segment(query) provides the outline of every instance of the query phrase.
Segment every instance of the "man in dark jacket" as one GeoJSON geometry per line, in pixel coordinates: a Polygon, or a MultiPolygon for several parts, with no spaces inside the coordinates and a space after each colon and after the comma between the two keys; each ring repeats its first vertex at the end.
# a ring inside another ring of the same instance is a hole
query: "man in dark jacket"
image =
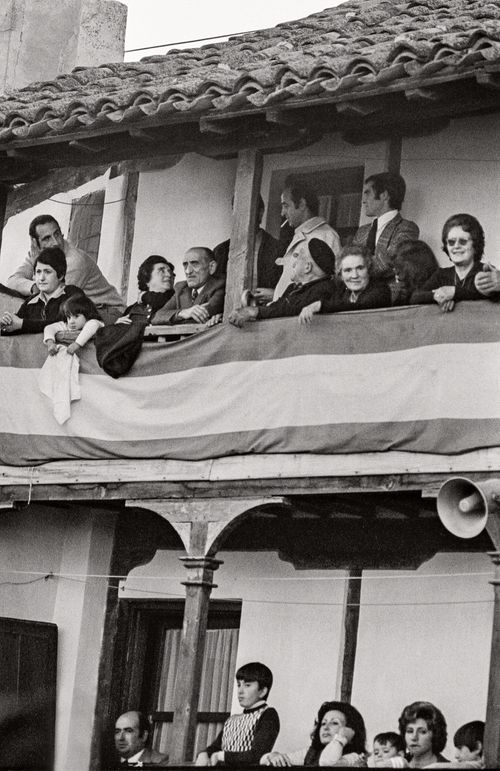
{"type": "Polygon", "coordinates": [[[217,266],[212,250],[205,247],[193,247],[186,252],[183,262],[186,280],[178,283],[174,287],[175,294],[164,306],[154,323],[169,323],[173,324],[186,323],[205,323],[214,318],[220,320],[224,305],[225,279],[222,277],[216,278],[215,273],[217,266]]]}
{"type": "Polygon", "coordinates": [[[293,253],[292,274],[292,283],[288,285],[281,297],[265,306],[259,307],[242,307],[235,310],[229,315],[229,321],[236,326],[242,327],[246,321],[291,316],[297,316],[304,307],[318,300],[322,300],[330,296],[334,289],[334,285],[331,278],[335,269],[335,256],[331,248],[323,241],[317,238],[298,243],[293,253]]]}

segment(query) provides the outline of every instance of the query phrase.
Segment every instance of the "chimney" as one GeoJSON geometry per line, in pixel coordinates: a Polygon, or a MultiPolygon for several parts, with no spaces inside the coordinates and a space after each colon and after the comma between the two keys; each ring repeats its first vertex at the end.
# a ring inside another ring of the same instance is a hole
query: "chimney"
{"type": "Polygon", "coordinates": [[[115,0],[27,0],[0,0],[0,94],[15,88],[20,88],[34,81],[53,80],[60,74],[69,72],[76,66],[97,66],[104,63],[123,61],[127,10],[126,6],[115,0]]]}

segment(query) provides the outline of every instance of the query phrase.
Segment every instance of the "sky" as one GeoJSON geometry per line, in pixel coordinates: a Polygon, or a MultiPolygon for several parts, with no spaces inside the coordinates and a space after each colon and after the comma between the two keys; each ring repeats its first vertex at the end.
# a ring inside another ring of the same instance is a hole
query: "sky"
{"type": "MultiPolygon", "coordinates": [[[[273,26],[281,22],[297,19],[322,10],[326,7],[332,7],[340,4],[340,0],[251,0],[243,3],[236,0],[158,0],[121,0],[128,8],[128,17],[125,49],[129,49],[171,43],[198,38],[249,31],[273,26]]],[[[148,51],[144,50],[125,54],[125,61],[133,61],[149,55],[165,53],[166,47],[148,51]]]]}

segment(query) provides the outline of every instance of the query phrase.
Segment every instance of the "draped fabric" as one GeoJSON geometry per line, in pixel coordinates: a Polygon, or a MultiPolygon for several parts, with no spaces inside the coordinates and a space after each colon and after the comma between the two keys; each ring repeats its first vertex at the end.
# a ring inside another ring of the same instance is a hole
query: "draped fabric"
{"type": "MultiPolygon", "coordinates": [[[[233,689],[239,629],[235,628],[229,629],[210,629],[206,631],[203,665],[200,687],[199,712],[229,712],[233,689]]],[[[175,680],[178,669],[181,635],[181,629],[166,629],[165,632],[159,691],[156,710],[169,712],[174,710],[174,696],[175,680]]],[[[223,724],[215,722],[199,723],[197,727],[195,745],[197,753],[213,741],[223,724]]],[[[171,737],[172,723],[163,723],[156,728],[153,745],[161,752],[168,752],[171,737]]]]}
{"type": "Polygon", "coordinates": [[[433,305],[317,316],[308,327],[299,326],[295,318],[248,323],[242,330],[225,323],[177,343],[147,343],[129,374],[116,382],[98,368],[92,343],[82,349],[80,373],[81,400],[74,405],[70,419],[63,426],[56,424],[49,400],[38,391],[37,378],[46,354],[39,335],[0,337],[0,464],[23,465],[61,459],[170,458],[193,460],[252,453],[357,453],[393,450],[451,454],[499,445],[500,429],[500,327],[496,302],[459,303],[452,313],[443,314],[433,305]]]}

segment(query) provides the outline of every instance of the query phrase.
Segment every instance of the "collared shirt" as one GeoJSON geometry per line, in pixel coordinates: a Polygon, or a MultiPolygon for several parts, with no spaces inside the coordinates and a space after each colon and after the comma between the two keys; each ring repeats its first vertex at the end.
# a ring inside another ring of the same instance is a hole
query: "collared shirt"
{"type": "Polygon", "coordinates": [[[142,764],[141,758],[145,749],[141,749],[139,752],[128,758],[121,758],[121,764],[126,765],[136,765],[141,768],[142,764]]]}
{"type": "Polygon", "coordinates": [[[56,289],[55,291],[48,296],[42,291],[41,291],[30,300],[27,304],[36,304],[40,299],[46,305],[51,299],[55,299],[61,296],[65,291],[65,284],[63,281],[56,289]]]}
{"type": "Polygon", "coordinates": [[[390,210],[377,218],[377,229],[375,243],[377,243],[381,234],[383,230],[389,222],[393,220],[398,214],[398,210],[390,210]]]}

